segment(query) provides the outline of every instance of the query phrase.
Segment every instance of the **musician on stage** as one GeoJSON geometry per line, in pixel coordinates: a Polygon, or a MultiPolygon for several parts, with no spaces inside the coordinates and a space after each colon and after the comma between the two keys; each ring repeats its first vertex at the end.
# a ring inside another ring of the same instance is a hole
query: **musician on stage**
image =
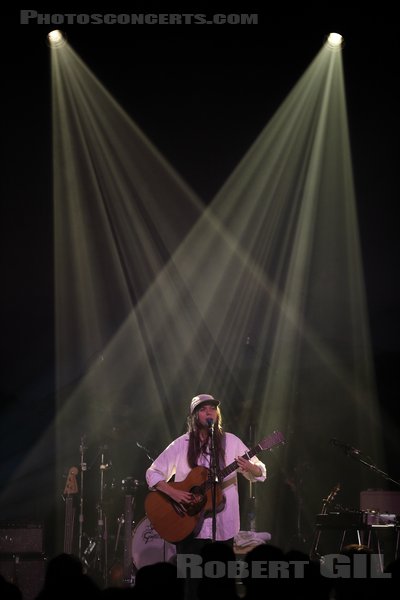
{"type": "Polygon", "coordinates": [[[183,540],[176,543],[178,554],[200,554],[203,547],[211,541],[224,541],[233,547],[233,541],[240,528],[240,516],[237,471],[251,481],[264,481],[266,477],[266,467],[255,455],[249,460],[241,457],[250,449],[235,435],[223,431],[220,401],[208,394],[199,394],[191,400],[187,433],[174,440],[154,461],[145,474],[150,490],[156,490],[170,497],[178,511],[190,512],[192,503],[196,501],[190,490],[176,489],[167,482],[175,475],[175,482],[183,482],[195,466],[206,466],[209,470],[212,465],[210,447],[213,440],[215,461],[217,465],[217,480],[222,501],[216,508],[215,519],[213,528],[213,513],[205,514],[205,518],[199,519],[197,530],[183,540]],[[236,459],[239,468],[235,469],[222,480],[218,482],[218,473],[225,467],[232,464],[236,459]]]}

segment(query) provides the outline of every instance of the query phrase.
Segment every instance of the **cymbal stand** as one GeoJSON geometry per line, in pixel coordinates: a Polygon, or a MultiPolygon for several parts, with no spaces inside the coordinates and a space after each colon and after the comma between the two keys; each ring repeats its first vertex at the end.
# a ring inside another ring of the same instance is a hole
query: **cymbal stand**
{"type": "Polygon", "coordinates": [[[79,511],[79,527],[78,550],[78,556],[82,561],[82,544],[83,532],[84,514],[83,510],[84,502],[84,474],[87,469],[87,465],[84,459],[84,453],[87,448],[85,445],[85,439],[86,437],[84,433],[81,437],[80,448],[79,447],[80,455],[80,488],[79,511]]]}
{"type": "Polygon", "coordinates": [[[92,570],[100,575],[103,584],[107,587],[108,569],[108,560],[107,545],[108,541],[107,528],[107,518],[104,512],[103,507],[104,477],[104,471],[108,469],[111,465],[111,461],[105,464],[105,456],[104,452],[108,446],[101,446],[98,457],[100,453],[100,493],[98,502],[96,507],[97,513],[97,530],[94,538],[87,536],[88,540],[87,547],[83,554],[83,561],[87,568],[92,570]],[[92,554],[93,558],[91,559],[92,554]]]}
{"type": "Polygon", "coordinates": [[[101,574],[105,585],[107,585],[108,566],[107,537],[108,539],[107,530],[107,518],[104,512],[103,507],[104,481],[104,472],[109,468],[110,464],[105,462],[105,454],[104,452],[107,448],[107,446],[101,446],[100,471],[100,492],[99,501],[97,507],[98,518],[97,525],[97,541],[95,559],[95,566],[101,574]]]}

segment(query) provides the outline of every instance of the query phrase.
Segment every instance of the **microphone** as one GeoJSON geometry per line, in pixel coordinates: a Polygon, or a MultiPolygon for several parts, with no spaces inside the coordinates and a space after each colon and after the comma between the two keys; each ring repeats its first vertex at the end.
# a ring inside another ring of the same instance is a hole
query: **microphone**
{"type": "Polygon", "coordinates": [[[338,447],[344,450],[345,453],[350,456],[358,456],[362,453],[361,452],[360,450],[350,445],[340,441],[335,438],[330,438],[330,443],[334,446],[338,447]]]}
{"type": "Polygon", "coordinates": [[[149,452],[149,450],[144,446],[138,442],[136,442],[137,447],[139,447],[139,448],[144,450],[145,452],[149,452]]]}
{"type": "Polygon", "coordinates": [[[207,418],[206,421],[209,428],[213,433],[214,426],[214,422],[212,418],[207,418]]]}
{"type": "Polygon", "coordinates": [[[154,462],[154,458],[151,455],[150,450],[148,450],[145,446],[141,444],[137,441],[136,442],[137,447],[138,447],[143,450],[146,455],[151,462],[154,462]]]}

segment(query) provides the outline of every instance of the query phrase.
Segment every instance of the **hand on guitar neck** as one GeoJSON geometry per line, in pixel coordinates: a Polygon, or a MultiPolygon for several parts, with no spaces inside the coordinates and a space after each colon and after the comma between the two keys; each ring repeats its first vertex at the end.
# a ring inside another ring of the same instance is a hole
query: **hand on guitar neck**
{"type": "Polygon", "coordinates": [[[238,471],[242,473],[247,472],[251,473],[254,477],[260,477],[262,472],[260,468],[260,467],[243,457],[238,456],[240,457],[235,458],[238,465],[238,471]]]}

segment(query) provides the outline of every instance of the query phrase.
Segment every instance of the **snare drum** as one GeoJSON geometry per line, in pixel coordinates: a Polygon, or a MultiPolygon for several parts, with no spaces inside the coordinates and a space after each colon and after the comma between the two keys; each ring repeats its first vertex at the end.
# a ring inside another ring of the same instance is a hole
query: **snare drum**
{"type": "Polygon", "coordinates": [[[162,539],[152,526],[148,518],[144,516],[138,523],[133,532],[132,539],[132,560],[137,570],[143,566],[153,564],[157,562],[170,562],[176,554],[176,546],[167,542],[162,539]]]}

